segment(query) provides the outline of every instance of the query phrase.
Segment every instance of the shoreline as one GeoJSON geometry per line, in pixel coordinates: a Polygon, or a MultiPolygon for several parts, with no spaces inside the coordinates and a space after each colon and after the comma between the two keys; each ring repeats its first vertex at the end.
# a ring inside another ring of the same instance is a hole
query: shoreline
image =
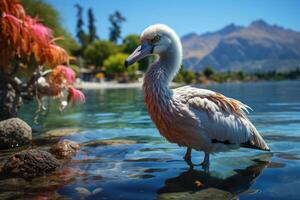
{"type": "MultiPolygon", "coordinates": [[[[115,81],[107,82],[82,82],[84,81],[75,84],[75,88],[80,89],[90,90],[97,89],[118,89],[135,88],[142,88],[143,82],[124,83],[119,83],[115,81]]],[[[171,82],[170,85],[170,87],[176,87],[184,85],[185,84],[174,83],[176,82],[171,82]]]]}
{"type": "MultiPolygon", "coordinates": [[[[134,88],[141,89],[143,84],[142,82],[124,83],[119,83],[115,81],[103,82],[83,82],[83,81],[75,84],[75,88],[80,89],[88,90],[103,89],[121,89],[134,88]]],[[[249,83],[268,82],[274,82],[275,80],[262,80],[258,81],[245,81],[239,82],[241,81],[229,82],[219,83],[215,82],[203,83],[200,85],[205,85],[205,86],[209,85],[226,84],[234,84],[249,83]]],[[[170,87],[174,88],[186,85],[196,85],[194,84],[188,84],[171,82],[170,85],[170,87]]],[[[279,81],[287,82],[292,81],[300,81],[298,80],[276,80],[279,81]]],[[[195,84],[198,85],[200,84],[195,84]]]]}

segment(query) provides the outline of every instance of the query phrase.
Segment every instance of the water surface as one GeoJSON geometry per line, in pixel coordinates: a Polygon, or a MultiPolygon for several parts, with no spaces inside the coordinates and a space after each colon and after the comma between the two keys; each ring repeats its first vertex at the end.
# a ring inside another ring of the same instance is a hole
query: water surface
{"type": "MultiPolygon", "coordinates": [[[[164,193],[181,192],[195,192],[214,187],[231,193],[242,199],[299,199],[300,189],[300,82],[263,82],[259,83],[227,84],[214,85],[206,87],[237,99],[250,106],[254,111],[250,113],[249,117],[272,149],[272,154],[256,150],[244,149],[225,153],[221,153],[211,156],[211,172],[209,176],[198,167],[190,171],[182,159],[185,149],[169,143],[160,136],[148,115],[143,102],[143,94],[141,89],[128,89],[94,90],[85,91],[87,98],[86,104],[68,110],[63,114],[56,113],[56,103],[50,102],[50,111],[45,115],[40,117],[40,125],[33,125],[37,148],[46,149],[49,145],[47,141],[38,141],[48,130],[60,128],[79,128],[79,133],[62,137],[83,144],[80,152],[69,161],[64,161],[63,168],[56,173],[47,177],[29,181],[21,180],[0,181],[1,193],[16,199],[50,196],[57,198],[88,199],[155,199],[164,193]],[[126,139],[125,143],[120,145],[83,145],[88,142],[106,139],[126,139]],[[131,141],[127,145],[126,141],[131,141]]],[[[21,115],[26,121],[32,124],[32,114],[35,108],[31,103],[22,108],[21,115]]],[[[203,158],[203,153],[193,151],[193,163],[200,163],[203,158]]],[[[0,155],[2,163],[10,153],[5,152],[0,155]]]]}

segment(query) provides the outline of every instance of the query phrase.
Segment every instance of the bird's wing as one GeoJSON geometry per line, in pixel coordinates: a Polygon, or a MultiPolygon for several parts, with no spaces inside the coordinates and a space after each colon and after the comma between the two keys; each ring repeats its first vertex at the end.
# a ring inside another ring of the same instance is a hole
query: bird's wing
{"type": "Polygon", "coordinates": [[[185,86],[173,90],[176,99],[180,99],[182,103],[186,104],[199,120],[201,129],[210,138],[212,142],[219,142],[227,144],[240,144],[247,147],[269,150],[269,148],[254,126],[247,117],[246,114],[251,108],[237,100],[225,96],[219,93],[204,89],[201,89],[189,86],[185,86]]]}

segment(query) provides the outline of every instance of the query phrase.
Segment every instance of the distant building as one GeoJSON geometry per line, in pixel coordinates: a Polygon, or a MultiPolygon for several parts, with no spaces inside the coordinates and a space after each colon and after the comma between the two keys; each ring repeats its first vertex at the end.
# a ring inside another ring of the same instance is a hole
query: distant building
{"type": "Polygon", "coordinates": [[[104,80],[106,76],[106,74],[105,72],[102,68],[98,69],[81,68],[80,71],[81,75],[80,76],[82,80],[82,81],[91,82],[95,82],[104,80]]]}

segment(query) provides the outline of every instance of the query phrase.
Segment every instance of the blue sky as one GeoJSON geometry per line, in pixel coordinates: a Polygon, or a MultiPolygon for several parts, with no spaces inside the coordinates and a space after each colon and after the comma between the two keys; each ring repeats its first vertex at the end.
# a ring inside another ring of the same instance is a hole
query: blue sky
{"type": "Polygon", "coordinates": [[[247,25],[252,21],[258,19],[262,19],[271,24],[277,24],[284,27],[300,31],[300,1],[296,0],[205,0],[117,0],[44,0],[56,8],[61,14],[63,25],[75,36],[76,18],[76,10],[73,5],[77,3],[84,7],[84,18],[87,24],[87,17],[86,12],[89,7],[93,9],[96,19],[97,32],[100,38],[108,38],[108,29],[110,25],[108,21],[108,15],[118,10],[126,17],[127,21],[123,24],[122,33],[123,36],[131,33],[140,33],[149,25],[157,23],[164,23],[172,27],[181,36],[190,32],[203,33],[209,31],[214,31],[219,29],[230,23],[234,23],[240,25],[247,25]]]}

